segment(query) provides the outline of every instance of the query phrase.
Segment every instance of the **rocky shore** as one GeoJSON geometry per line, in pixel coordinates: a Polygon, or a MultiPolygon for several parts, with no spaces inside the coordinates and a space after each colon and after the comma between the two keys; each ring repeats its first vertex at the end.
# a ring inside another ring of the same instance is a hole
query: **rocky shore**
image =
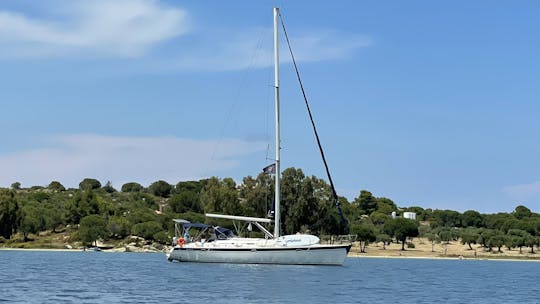
{"type": "Polygon", "coordinates": [[[150,241],[137,236],[130,236],[124,239],[118,240],[111,240],[104,242],[98,240],[94,246],[84,246],[81,242],[75,241],[70,241],[70,235],[65,233],[53,233],[47,232],[34,236],[25,242],[19,239],[7,240],[0,241],[0,250],[24,250],[77,251],[97,250],[105,252],[131,252],[154,253],[164,253],[170,251],[172,246],[150,241]]]}

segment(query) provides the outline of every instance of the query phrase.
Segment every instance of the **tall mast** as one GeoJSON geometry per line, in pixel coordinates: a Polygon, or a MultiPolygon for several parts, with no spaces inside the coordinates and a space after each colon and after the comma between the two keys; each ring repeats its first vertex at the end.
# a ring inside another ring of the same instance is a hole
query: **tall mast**
{"type": "Polygon", "coordinates": [[[274,64],[275,82],[274,86],[275,90],[275,171],[275,203],[274,214],[275,218],[274,237],[280,237],[280,118],[279,95],[279,60],[278,37],[278,28],[279,8],[275,7],[273,11],[274,13],[274,64]]]}

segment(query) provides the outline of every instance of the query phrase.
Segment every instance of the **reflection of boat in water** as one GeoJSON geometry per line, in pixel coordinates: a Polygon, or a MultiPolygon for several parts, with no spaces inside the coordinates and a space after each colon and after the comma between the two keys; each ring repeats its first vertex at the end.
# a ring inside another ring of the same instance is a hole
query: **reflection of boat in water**
{"type": "MultiPolygon", "coordinates": [[[[279,9],[274,7],[274,41],[276,132],[276,151],[275,164],[268,167],[275,174],[274,233],[270,233],[262,224],[272,223],[272,219],[225,215],[206,214],[207,217],[226,219],[243,222],[249,231],[254,225],[264,234],[264,238],[246,238],[236,236],[231,230],[199,223],[193,223],[183,220],[175,220],[175,236],[174,246],[168,255],[169,261],[194,262],[252,263],[271,264],[300,264],[323,265],[342,265],[351,246],[350,244],[322,244],[317,236],[305,234],[300,234],[280,236],[280,140],[279,117],[279,96],[278,29],[279,9]],[[197,236],[193,239],[190,235],[190,230],[198,230],[197,236]]],[[[330,177],[329,177],[336,204],[339,208],[339,203],[330,177]]]]}

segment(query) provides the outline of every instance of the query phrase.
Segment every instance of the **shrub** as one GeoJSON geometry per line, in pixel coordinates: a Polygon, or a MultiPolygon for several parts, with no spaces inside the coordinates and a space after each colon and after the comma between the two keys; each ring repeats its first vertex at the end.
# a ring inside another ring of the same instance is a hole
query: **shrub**
{"type": "Polygon", "coordinates": [[[159,231],[153,235],[153,239],[157,242],[163,244],[169,244],[171,241],[171,239],[165,231],[159,231]]]}
{"type": "Polygon", "coordinates": [[[131,232],[134,235],[142,237],[146,239],[148,239],[153,240],[155,234],[161,231],[163,231],[161,224],[155,221],[148,221],[150,222],[145,222],[137,224],[136,224],[132,227],[131,232]]]}

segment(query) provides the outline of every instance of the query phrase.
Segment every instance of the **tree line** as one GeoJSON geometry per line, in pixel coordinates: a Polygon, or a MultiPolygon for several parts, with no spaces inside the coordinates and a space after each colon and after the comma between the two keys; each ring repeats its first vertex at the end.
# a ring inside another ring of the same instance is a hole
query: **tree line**
{"type": "MultiPolygon", "coordinates": [[[[13,183],[10,188],[0,189],[0,241],[10,239],[17,233],[24,241],[42,231],[55,231],[69,227],[78,227],[72,238],[88,244],[98,239],[123,239],[133,234],[149,240],[167,244],[174,233],[173,218],[181,218],[194,222],[204,222],[215,225],[218,220],[205,218],[204,213],[217,213],[258,217],[265,217],[272,206],[274,186],[273,177],[262,173],[255,177],[247,176],[238,184],[231,178],[211,178],[194,181],[181,181],[174,185],[160,179],[147,187],[135,182],[126,183],[117,191],[109,181],[103,185],[97,179],[87,178],[80,182],[78,189],[66,189],[59,181],[53,181],[46,187],[36,186],[21,189],[21,183],[13,183]]],[[[532,252],[540,242],[540,215],[532,212],[525,206],[518,205],[512,213],[482,214],[472,209],[462,213],[450,210],[433,210],[415,206],[399,208],[390,198],[376,197],[368,191],[363,190],[351,201],[339,196],[345,216],[349,223],[348,233],[354,234],[362,244],[362,251],[369,242],[381,242],[385,245],[393,241],[399,242],[404,250],[409,237],[426,236],[433,243],[459,240],[465,244],[480,244],[489,250],[496,249],[500,251],[502,247],[517,248],[528,247],[532,252]],[[407,211],[416,213],[418,220],[410,220],[398,216],[407,211]],[[398,218],[392,218],[391,213],[396,211],[398,218]]],[[[347,227],[343,227],[337,210],[333,204],[331,190],[326,181],[315,176],[306,176],[299,168],[288,168],[282,172],[281,201],[282,233],[308,232],[319,235],[342,235],[347,227]]],[[[226,222],[218,222],[222,226],[232,225],[226,222]]]]}

